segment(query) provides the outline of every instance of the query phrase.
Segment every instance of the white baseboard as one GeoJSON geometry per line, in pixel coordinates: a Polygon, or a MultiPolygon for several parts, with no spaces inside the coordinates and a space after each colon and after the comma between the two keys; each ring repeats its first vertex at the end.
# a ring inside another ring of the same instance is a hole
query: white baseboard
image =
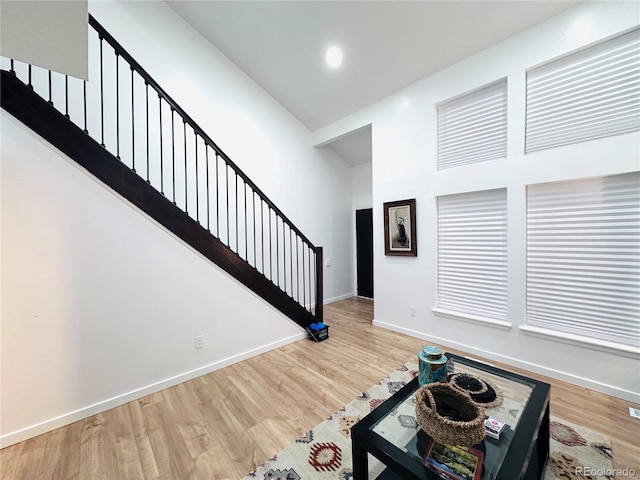
{"type": "Polygon", "coordinates": [[[373,319],[372,325],[394,331],[441,345],[446,346],[496,361],[532,372],[586,388],[631,402],[640,403],[640,394],[617,387],[598,382],[561,371],[521,360],[512,357],[501,355],[491,351],[477,348],[475,347],[435,336],[429,336],[417,331],[373,319]]]}
{"type": "Polygon", "coordinates": [[[323,305],[325,305],[329,304],[349,298],[353,297],[354,296],[353,291],[349,293],[345,294],[334,297],[328,299],[324,299],[323,301],[323,305]]]}
{"type": "Polygon", "coordinates": [[[0,449],[89,417],[176,385],[242,361],[307,337],[306,331],[291,336],[256,348],[203,366],[198,368],[166,379],[81,408],[27,427],[0,436],[0,449]]]}

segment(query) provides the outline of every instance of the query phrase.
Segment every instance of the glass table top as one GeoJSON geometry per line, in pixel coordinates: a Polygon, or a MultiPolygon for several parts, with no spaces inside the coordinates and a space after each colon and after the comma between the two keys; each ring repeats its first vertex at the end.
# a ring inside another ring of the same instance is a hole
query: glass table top
{"type": "MultiPolygon", "coordinates": [[[[506,425],[498,440],[488,437],[484,441],[485,452],[483,480],[495,479],[505,457],[521,416],[534,388],[533,384],[504,372],[498,375],[463,363],[465,361],[456,359],[454,366],[454,373],[467,373],[479,378],[486,379],[493,383],[502,394],[504,399],[502,404],[495,408],[485,410],[485,414],[503,421],[506,425]]],[[[422,460],[430,439],[420,428],[416,420],[415,409],[416,403],[414,391],[374,425],[371,430],[397,447],[407,454],[422,460]]],[[[417,361],[413,369],[418,370],[417,361]]]]}

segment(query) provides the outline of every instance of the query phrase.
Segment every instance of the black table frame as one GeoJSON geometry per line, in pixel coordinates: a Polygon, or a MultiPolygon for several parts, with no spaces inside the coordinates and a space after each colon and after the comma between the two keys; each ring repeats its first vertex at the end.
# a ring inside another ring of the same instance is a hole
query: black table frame
{"type": "MultiPolygon", "coordinates": [[[[533,386],[531,394],[523,410],[512,441],[495,480],[538,480],[543,478],[549,451],[549,408],[550,384],[449,353],[445,355],[455,362],[500,376],[507,376],[521,380],[533,386]]],[[[367,453],[371,453],[391,471],[403,479],[412,480],[435,480],[440,478],[437,474],[426,467],[416,458],[407,454],[387,440],[373,431],[374,426],[384,417],[418,389],[418,378],[416,377],[351,428],[354,480],[368,480],[368,462],[367,453]]]]}

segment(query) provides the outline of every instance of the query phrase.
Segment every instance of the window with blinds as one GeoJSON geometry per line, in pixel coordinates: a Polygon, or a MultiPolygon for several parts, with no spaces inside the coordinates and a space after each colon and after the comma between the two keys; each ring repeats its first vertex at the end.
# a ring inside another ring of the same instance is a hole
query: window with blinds
{"type": "Polygon", "coordinates": [[[529,186],[527,192],[527,325],[633,346],[640,347],[640,172],[626,174],[529,186]]]}
{"type": "Polygon", "coordinates": [[[507,157],[507,78],[501,80],[452,100],[439,104],[437,108],[438,136],[438,170],[507,157]]]}
{"type": "Polygon", "coordinates": [[[526,120],[526,153],[589,140],[640,130],[640,29],[636,29],[623,35],[576,52],[527,71],[526,120]]]}
{"type": "Polygon", "coordinates": [[[491,190],[443,196],[437,198],[438,232],[438,285],[437,308],[448,311],[482,317],[499,321],[507,321],[507,204],[506,189],[491,190]]]}

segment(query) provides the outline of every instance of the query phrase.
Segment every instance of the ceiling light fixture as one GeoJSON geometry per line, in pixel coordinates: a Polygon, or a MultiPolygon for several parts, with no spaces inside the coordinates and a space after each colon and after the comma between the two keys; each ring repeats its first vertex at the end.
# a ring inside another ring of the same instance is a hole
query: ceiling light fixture
{"type": "Polygon", "coordinates": [[[343,59],[343,55],[342,51],[339,47],[333,46],[326,51],[325,58],[327,63],[329,67],[334,68],[338,68],[341,64],[343,59]]]}

